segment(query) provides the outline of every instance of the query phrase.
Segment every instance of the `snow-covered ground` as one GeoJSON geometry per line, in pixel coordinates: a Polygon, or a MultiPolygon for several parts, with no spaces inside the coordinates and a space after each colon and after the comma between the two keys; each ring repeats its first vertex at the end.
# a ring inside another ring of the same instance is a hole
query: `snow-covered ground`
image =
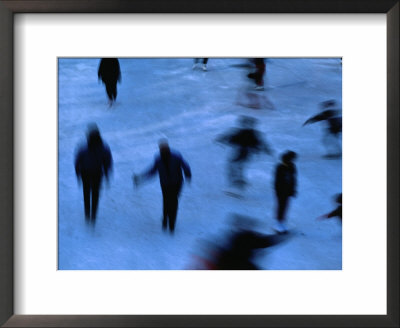
{"type": "Polygon", "coordinates": [[[260,252],[256,263],[264,269],[279,270],[340,270],[342,266],[342,227],[337,219],[318,221],[317,217],[330,211],[335,207],[334,196],[342,190],[342,159],[329,160],[322,157],[327,152],[322,142],[324,123],[319,123],[301,127],[305,120],[319,111],[319,103],[334,98],[341,107],[342,85],[341,59],[327,58],[305,59],[272,58],[267,61],[266,90],[257,93],[258,97],[265,97],[264,109],[252,109],[241,106],[251,85],[246,76],[245,59],[234,58],[228,59],[210,58],[207,72],[192,70],[193,60],[189,58],[120,59],[122,83],[118,85],[117,103],[109,109],[104,86],[97,79],[98,58],[59,58],[58,157],[58,248],[59,270],[178,270],[190,268],[193,261],[193,255],[200,254],[204,240],[218,244],[223,243],[230,223],[229,214],[236,213],[254,217],[257,221],[257,232],[273,233],[272,228],[275,222],[275,196],[273,190],[273,172],[282,152],[289,149],[298,153],[298,195],[290,203],[288,213],[288,225],[296,234],[285,243],[260,252]],[[92,122],[97,123],[104,139],[111,148],[114,164],[110,185],[103,184],[100,197],[98,217],[94,228],[85,224],[82,191],[77,182],[73,164],[76,147],[84,141],[87,125],[92,122]],[[180,151],[191,167],[193,176],[191,184],[185,184],[181,195],[175,235],[161,230],[162,200],[158,177],[135,189],[131,176],[148,168],[158,150],[158,139],[167,137],[171,147],[180,151]],[[235,126],[239,115],[248,115],[258,119],[258,126],[275,152],[273,156],[257,154],[245,170],[250,184],[241,199],[230,197],[223,192],[227,188],[226,163],[231,149],[214,142],[215,137],[235,126]]]}

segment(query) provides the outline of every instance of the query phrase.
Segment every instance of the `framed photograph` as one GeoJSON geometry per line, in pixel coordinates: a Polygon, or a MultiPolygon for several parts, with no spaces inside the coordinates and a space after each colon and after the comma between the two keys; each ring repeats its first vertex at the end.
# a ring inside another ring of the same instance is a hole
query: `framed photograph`
{"type": "Polygon", "coordinates": [[[73,2],[67,1],[16,1],[0,1],[1,119],[1,177],[0,322],[4,327],[63,326],[79,327],[204,326],[289,327],[312,326],[399,327],[398,260],[398,204],[399,102],[398,89],[399,1],[266,1],[217,3],[110,1],[73,2]],[[342,202],[345,220],[342,225],[342,202]]]}

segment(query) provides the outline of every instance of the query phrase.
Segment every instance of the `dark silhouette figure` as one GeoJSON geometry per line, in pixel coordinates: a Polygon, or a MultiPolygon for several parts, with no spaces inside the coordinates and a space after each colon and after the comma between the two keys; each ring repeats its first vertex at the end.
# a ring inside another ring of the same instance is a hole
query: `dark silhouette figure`
{"type": "Polygon", "coordinates": [[[116,100],[117,94],[117,82],[121,82],[121,74],[119,62],[117,58],[102,58],[99,65],[98,72],[98,78],[105,84],[106,90],[107,95],[109,100],[109,106],[111,107],[116,100]]]}
{"type": "Polygon", "coordinates": [[[159,174],[160,183],[163,197],[163,217],[162,226],[164,231],[169,224],[170,233],[174,232],[178,207],[178,200],[181,190],[183,182],[183,172],[187,181],[191,182],[191,171],[189,166],[179,152],[170,149],[167,141],[163,139],[159,143],[159,153],[155,158],[153,165],[145,172],[139,175],[134,175],[134,184],[138,186],[141,181],[151,178],[157,173],[159,174]]]}
{"type": "Polygon", "coordinates": [[[287,229],[284,223],[289,202],[290,197],[295,197],[297,193],[297,170],[295,165],[293,162],[297,157],[296,153],[292,151],[286,151],[281,157],[281,162],[276,166],[275,175],[274,187],[276,195],[277,201],[277,211],[276,215],[278,223],[275,230],[279,233],[286,233],[287,229]]]}
{"type": "Polygon", "coordinates": [[[95,222],[98,208],[99,192],[101,186],[103,175],[108,180],[112,165],[112,157],[110,149],[103,141],[97,126],[91,126],[87,135],[87,144],[79,149],[75,158],[75,169],[78,182],[82,181],[83,187],[85,217],[87,221],[91,220],[93,224],[95,222]]]}
{"type": "Polygon", "coordinates": [[[263,151],[268,154],[272,155],[272,152],[266,141],[264,141],[260,132],[255,129],[256,120],[254,118],[246,116],[242,116],[239,120],[240,127],[220,136],[216,138],[216,141],[222,143],[227,144],[233,147],[234,151],[228,161],[228,178],[231,185],[241,188],[247,184],[243,173],[245,164],[250,160],[252,154],[263,151]]]}
{"type": "Polygon", "coordinates": [[[254,80],[256,85],[255,89],[260,91],[264,90],[264,81],[263,77],[266,69],[265,61],[264,58],[253,58],[252,61],[255,67],[255,71],[248,74],[247,77],[254,80]]]}
{"type": "MultiPolygon", "coordinates": [[[[203,64],[202,68],[204,70],[202,71],[207,71],[207,68],[208,58],[201,58],[201,60],[203,64]]],[[[195,69],[200,60],[200,58],[195,58],[194,61],[193,69],[195,69]]]]}
{"type": "Polygon", "coordinates": [[[341,150],[340,141],[342,130],[342,121],[341,110],[332,108],[337,104],[334,100],[330,100],[321,103],[320,105],[323,111],[316,115],[310,118],[304,122],[303,126],[314,123],[323,121],[327,123],[326,124],[325,134],[323,138],[323,143],[327,146],[328,154],[325,156],[329,158],[341,157],[341,150]],[[332,149],[331,153],[328,152],[332,149]]]}
{"type": "Polygon", "coordinates": [[[288,235],[285,236],[276,234],[272,235],[263,234],[256,231],[247,224],[252,219],[241,215],[235,215],[233,219],[241,221],[238,226],[232,225],[233,230],[224,238],[226,241],[224,246],[219,239],[216,243],[208,243],[208,249],[203,256],[195,256],[195,263],[194,268],[204,270],[257,270],[262,268],[255,264],[256,257],[260,254],[259,250],[274,246],[288,239],[288,235]],[[243,221],[248,221],[245,226],[243,226],[243,221]]]}
{"type": "Polygon", "coordinates": [[[255,251],[261,249],[273,246],[283,241],[282,236],[278,235],[267,235],[248,230],[242,230],[244,231],[239,231],[233,235],[227,248],[223,249],[217,257],[214,270],[259,270],[260,268],[254,263],[255,251]]]}
{"type": "Polygon", "coordinates": [[[320,219],[328,219],[336,217],[342,222],[342,193],[341,193],[336,196],[336,200],[337,206],[335,209],[330,212],[319,217],[317,218],[320,219]]]}

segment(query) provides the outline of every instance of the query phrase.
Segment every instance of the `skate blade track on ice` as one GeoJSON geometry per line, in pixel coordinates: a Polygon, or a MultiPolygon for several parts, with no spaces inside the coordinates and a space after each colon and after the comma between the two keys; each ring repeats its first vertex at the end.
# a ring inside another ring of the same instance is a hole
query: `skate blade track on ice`
{"type": "Polygon", "coordinates": [[[242,194],[241,193],[229,190],[224,190],[224,193],[229,196],[234,198],[244,200],[245,198],[246,197],[242,194]]]}

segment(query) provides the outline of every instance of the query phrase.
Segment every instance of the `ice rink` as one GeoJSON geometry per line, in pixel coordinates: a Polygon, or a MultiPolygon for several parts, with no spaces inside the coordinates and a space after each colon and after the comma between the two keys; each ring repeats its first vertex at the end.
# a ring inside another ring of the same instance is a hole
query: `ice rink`
{"type": "Polygon", "coordinates": [[[335,208],[334,196],[342,191],[342,159],[324,159],[327,150],[322,141],[325,127],[324,122],[302,126],[307,119],[320,111],[319,103],[333,98],[341,109],[342,102],[342,66],[339,58],[273,58],[266,60],[265,91],[253,91],[253,84],[247,77],[246,58],[209,58],[208,70],[192,69],[193,58],[120,59],[122,80],[118,87],[118,96],[115,105],[109,108],[104,86],[97,79],[99,58],[59,58],[58,71],[58,268],[62,270],[175,270],[192,269],[196,256],[201,255],[204,241],[223,245],[230,227],[229,213],[243,214],[255,218],[257,232],[273,234],[276,201],[273,186],[274,171],[282,152],[293,149],[297,154],[298,194],[289,204],[287,224],[293,234],[285,243],[260,251],[255,261],[261,268],[271,270],[342,270],[342,227],[339,219],[317,220],[318,216],[329,212],[335,208]],[[161,230],[162,199],[158,176],[135,189],[131,175],[142,172],[150,166],[158,149],[159,138],[168,138],[171,148],[178,150],[191,166],[192,182],[184,185],[181,193],[175,235],[161,230]],[[85,223],[82,189],[77,182],[74,167],[74,158],[78,145],[85,142],[87,126],[93,122],[97,124],[104,140],[110,147],[113,158],[113,170],[109,185],[104,183],[101,190],[98,214],[95,227],[85,223]],[[235,126],[240,115],[252,116],[258,120],[257,129],[261,131],[274,152],[273,156],[257,153],[244,171],[249,184],[240,199],[228,196],[226,166],[232,148],[214,142],[217,136],[235,126]]]}

